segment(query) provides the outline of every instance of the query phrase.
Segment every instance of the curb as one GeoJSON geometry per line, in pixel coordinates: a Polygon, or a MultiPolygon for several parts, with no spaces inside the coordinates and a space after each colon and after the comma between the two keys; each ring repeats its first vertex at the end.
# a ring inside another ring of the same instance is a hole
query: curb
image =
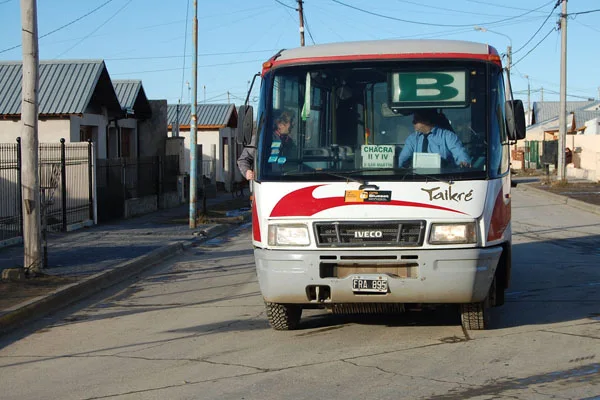
{"type": "Polygon", "coordinates": [[[530,191],[535,193],[542,194],[547,197],[576,208],[599,215],[600,215],[600,206],[588,203],[561,195],[553,193],[540,189],[536,188],[532,186],[528,183],[520,183],[517,185],[525,191],[530,191]]]}
{"type": "MultiPolygon", "coordinates": [[[[156,249],[146,254],[116,265],[107,270],[59,288],[49,293],[16,305],[6,310],[0,312],[0,333],[5,333],[22,326],[27,322],[37,319],[84,299],[140,273],[156,264],[201,242],[218,236],[231,230],[231,224],[219,224],[210,226],[200,232],[201,236],[197,240],[172,242],[165,246],[156,249]]],[[[245,222],[250,219],[248,215],[243,215],[235,225],[245,222]]]]}

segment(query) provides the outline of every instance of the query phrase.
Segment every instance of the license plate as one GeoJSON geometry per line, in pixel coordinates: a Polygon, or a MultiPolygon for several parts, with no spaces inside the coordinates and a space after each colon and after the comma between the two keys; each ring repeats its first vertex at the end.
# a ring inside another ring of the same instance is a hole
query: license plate
{"type": "Polygon", "coordinates": [[[374,278],[368,277],[356,277],[352,279],[352,288],[353,292],[357,292],[361,293],[365,292],[372,293],[387,293],[388,287],[387,277],[378,277],[374,278]]]}

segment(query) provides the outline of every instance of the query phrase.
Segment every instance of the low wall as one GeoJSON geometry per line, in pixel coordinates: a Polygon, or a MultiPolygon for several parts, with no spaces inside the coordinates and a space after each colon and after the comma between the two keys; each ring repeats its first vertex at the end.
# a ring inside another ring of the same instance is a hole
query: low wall
{"type": "MultiPolygon", "coordinates": [[[[157,211],[159,208],[159,203],[156,195],[145,196],[145,197],[129,199],[125,201],[124,212],[124,218],[130,218],[136,216],[142,215],[157,211]]],[[[182,204],[180,196],[177,191],[161,194],[160,201],[160,209],[174,208],[182,204]]]]}
{"type": "Polygon", "coordinates": [[[146,214],[158,210],[157,197],[156,195],[152,195],[144,197],[129,199],[125,201],[124,208],[124,218],[129,218],[140,215],[146,214]]]}
{"type": "Polygon", "coordinates": [[[182,199],[179,193],[177,192],[168,192],[170,193],[165,193],[161,195],[160,204],[160,208],[163,209],[173,208],[178,206],[182,203],[182,199]]]}

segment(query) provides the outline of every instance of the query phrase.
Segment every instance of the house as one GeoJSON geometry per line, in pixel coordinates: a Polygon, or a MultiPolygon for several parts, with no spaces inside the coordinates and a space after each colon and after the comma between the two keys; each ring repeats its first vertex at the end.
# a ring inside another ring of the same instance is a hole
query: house
{"type": "MultiPolygon", "coordinates": [[[[572,163],[567,165],[567,176],[593,180],[600,179],[600,101],[593,101],[567,102],[567,130],[566,147],[573,152],[572,163]]],[[[526,166],[528,158],[537,166],[540,164],[539,160],[544,157],[544,149],[558,149],[557,142],[559,138],[559,118],[560,102],[534,102],[532,113],[532,124],[527,127],[526,139],[517,143],[517,148],[525,153],[522,160],[518,159],[517,152],[513,152],[513,168],[519,169],[526,166]],[[536,160],[531,160],[530,154],[538,155],[536,160]]]]}
{"type": "MultiPolygon", "coordinates": [[[[180,204],[182,195],[178,185],[179,161],[175,156],[167,157],[167,102],[163,100],[148,100],[140,80],[111,80],[103,60],[81,60],[67,61],[40,61],[38,137],[40,144],[58,144],[63,137],[67,144],[92,140],[95,156],[93,178],[91,168],[76,172],[68,171],[69,181],[76,176],[93,183],[94,187],[90,189],[84,185],[67,191],[70,203],[75,196],[79,201],[94,202],[95,220],[101,221],[131,216],[135,214],[180,204]]],[[[16,138],[21,136],[21,96],[22,62],[0,62],[0,143],[15,143],[16,138]]],[[[53,162],[40,160],[41,169],[47,163],[53,162]]]]}
{"type": "MultiPolygon", "coordinates": [[[[241,181],[242,177],[236,165],[237,156],[242,152],[242,147],[236,143],[236,132],[238,116],[236,108],[233,104],[198,104],[196,111],[197,115],[197,144],[202,146],[202,153],[198,153],[198,159],[202,158],[202,174],[213,182],[222,183],[226,189],[230,189],[232,183],[241,181]]],[[[185,157],[184,172],[189,174],[190,168],[190,138],[191,104],[168,104],[168,137],[175,137],[179,136],[184,137],[185,157]]]]}
{"type": "MultiPolygon", "coordinates": [[[[38,135],[40,142],[58,142],[63,137],[67,143],[86,141],[91,138],[95,145],[97,158],[108,158],[107,129],[110,123],[121,118],[123,112],[104,62],[100,60],[61,61],[41,61],[40,66],[38,135]]],[[[0,62],[0,142],[14,142],[21,134],[20,114],[21,110],[21,92],[22,62],[0,62]]]]}
{"type": "Polygon", "coordinates": [[[137,157],[139,146],[138,125],[138,120],[143,120],[149,118],[152,114],[148,100],[140,80],[114,80],[113,85],[122,109],[122,118],[111,120],[108,127],[107,148],[107,158],[117,158],[122,157],[126,158],[137,157]]]}

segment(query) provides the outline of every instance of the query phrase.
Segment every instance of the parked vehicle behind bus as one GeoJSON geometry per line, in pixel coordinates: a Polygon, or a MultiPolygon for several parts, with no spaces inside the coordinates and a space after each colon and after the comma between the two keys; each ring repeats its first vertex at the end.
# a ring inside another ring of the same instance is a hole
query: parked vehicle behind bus
{"type": "MultiPolygon", "coordinates": [[[[375,312],[408,310],[425,305],[459,304],[462,323],[468,329],[485,329],[488,325],[488,307],[502,305],[511,270],[511,192],[509,144],[525,135],[523,104],[507,95],[500,56],[492,46],[472,42],[429,40],[394,40],[319,45],[281,51],[264,63],[256,122],[252,217],[252,234],[258,279],[271,327],[280,330],[296,329],[304,308],[325,308],[334,312],[375,312]]],[[[242,107],[243,128],[239,130],[239,141],[249,145],[254,123],[251,107],[242,107]]]]}

